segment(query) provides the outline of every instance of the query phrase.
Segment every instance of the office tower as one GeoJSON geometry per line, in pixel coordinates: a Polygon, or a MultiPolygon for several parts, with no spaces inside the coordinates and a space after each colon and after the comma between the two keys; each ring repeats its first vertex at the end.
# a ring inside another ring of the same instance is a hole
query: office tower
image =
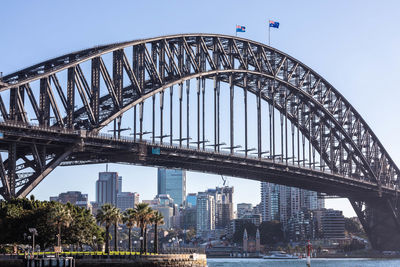
{"type": "Polygon", "coordinates": [[[325,207],[325,197],[323,196],[319,196],[317,199],[317,209],[324,209],[325,207]]]}
{"type": "Polygon", "coordinates": [[[221,207],[219,208],[218,206],[218,213],[216,213],[216,217],[218,218],[218,224],[216,221],[216,228],[222,229],[228,227],[230,222],[234,217],[233,208],[233,195],[234,189],[235,188],[226,186],[221,188],[217,188],[217,191],[219,191],[221,195],[221,202],[216,205],[221,207]]]}
{"type": "Polygon", "coordinates": [[[74,205],[88,209],[91,207],[88,200],[88,196],[87,194],[83,194],[79,191],[68,191],[64,193],[60,193],[57,197],[50,197],[50,201],[54,201],[59,202],[65,204],[70,203],[74,205]]]}
{"type": "Polygon", "coordinates": [[[290,210],[291,196],[291,192],[290,187],[288,187],[283,185],[279,185],[279,199],[280,203],[279,205],[280,219],[279,219],[282,224],[285,229],[291,214],[290,210]]]}
{"type": "Polygon", "coordinates": [[[278,220],[282,223],[284,228],[286,228],[288,221],[291,217],[296,216],[302,209],[313,210],[318,209],[319,205],[323,205],[323,201],[319,201],[318,198],[317,193],[312,191],[291,187],[263,182],[261,184],[261,202],[260,204],[262,217],[263,221],[278,220]]]}
{"type": "Polygon", "coordinates": [[[100,206],[106,203],[110,203],[114,205],[117,205],[117,195],[120,191],[119,192],[120,186],[119,187],[120,178],[117,172],[101,172],[100,171],[98,180],[96,182],[96,201],[100,206]]]}
{"type": "Polygon", "coordinates": [[[279,185],[277,185],[270,183],[265,182],[261,182],[261,210],[262,220],[264,221],[279,220],[279,185]]]}
{"type": "Polygon", "coordinates": [[[175,204],[179,205],[184,205],[186,198],[186,171],[182,170],[158,168],[158,176],[157,193],[158,195],[165,194],[169,194],[172,199],[173,199],[175,204]]]}
{"type": "Polygon", "coordinates": [[[253,208],[251,203],[238,203],[237,206],[237,217],[238,219],[242,218],[245,214],[250,213],[252,213],[252,210],[253,208]]]}
{"type": "Polygon", "coordinates": [[[195,206],[189,207],[182,210],[182,214],[181,221],[182,219],[181,226],[184,230],[192,229],[190,228],[196,229],[197,225],[196,223],[197,221],[197,213],[196,204],[195,206]]]}
{"type": "Polygon", "coordinates": [[[322,211],[322,215],[320,218],[321,221],[320,224],[322,227],[322,234],[324,238],[330,238],[337,239],[344,238],[345,236],[345,224],[344,217],[342,213],[342,211],[330,209],[323,209],[322,211]]]}
{"type": "Polygon", "coordinates": [[[229,187],[225,186],[226,187],[217,187],[214,189],[208,189],[205,193],[211,196],[213,196],[214,200],[215,222],[215,229],[223,229],[228,226],[230,222],[233,218],[233,191],[234,191],[233,187],[229,187]]]}
{"type": "Polygon", "coordinates": [[[167,206],[163,206],[159,205],[161,206],[153,206],[152,208],[160,212],[164,218],[164,224],[159,226],[161,228],[166,229],[170,229],[171,227],[171,220],[174,214],[174,210],[173,207],[167,206]]]}
{"type": "Polygon", "coordinates": [[[214,208],[215,206],[214,201],[215,201],[213,196],[204,192],[200,192],[197,197],[197,201],[196,205],[197,215],[196,229],[198,235],[202,235],[204,233],[215,229],[215,213],[214,208]]]}
{"type": "Polygon", "coordinates": [[[196,205],[197,197],[197,193],[190,193],[187,195],[186,202],[186,206],[190,208],[191,207],[195,207],[196,205]]]}
{"type": "Polygon", "coordinates": [[[171,198],[169,194],[161,194],[156,196],[156,198],[160,199],[159,200],[159,205],[162,206],[171,206],[171,208],[174,203],[174,200],[171,198]]]}
{"type": "Polygon", "coordinates": [[[297,215],[301,208],[301,193],[299,188],[291,187],[290,188],[290,217],[297,215]]]}
{"type": "Polygon", "coordinates": [[[134,206],[139,203],[139,194],[135,192],[134,193],[130,192],[122,192],[117,194],[117,206],[121,211],[125,211],[127,209],[136,207],[134,206]]]}
{"type": "Polygon", "coordinates": [[[315,210],[319,208],[318,205],[318,196],[317,192],[301,189],[301,208],[305,208],[309,210],[315,210]]]}

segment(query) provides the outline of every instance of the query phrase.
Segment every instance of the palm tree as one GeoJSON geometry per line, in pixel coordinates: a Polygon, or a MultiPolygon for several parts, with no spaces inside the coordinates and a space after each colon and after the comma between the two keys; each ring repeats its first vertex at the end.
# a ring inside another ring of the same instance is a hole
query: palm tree
{"type": "Polygon", "coordinates": [[[131,208],[128,208],[123,214],[123,221],[126,225],[128,229],[129,243],[129,250],[131,253],[132,249],[131,236],[131,231],[134,226],[135,226],[137,219],[137,214],[135,209],[131,208]]]}
{"type": "Polygon", "coordinates": [[[70,224],[73,220],[70,210],[65,206],[61,204],[56,204],[50,211],[48,215],[48,219],[49,223],[56,226],[58,230],[58,233],[57,238],[58,236],[57,245],[59,247],[61,247],[61,228],[62,226],[69,227],[70,224]]]}
{"type": "Polygon", "coordinates": [[[141,238],[142,236],[140,252],[147,252],[146,244],[147,240],[146,236],[147,228],[147,223],[148,225],[152,216],[152,210],[147,203],[139,203],[136,207],[135,209],[137,214],[137,225],[140,227],[141,231],[141,238]]]}
{"type": "Polygon", "coordinates": [[[99,224],[100,222],[100,225],[105,224],[105,231],[106,229],[105,238],[106,245],[105,248],[105,252],[109,254],[109,229],[112,224],[113,224],[114,220],[114,206],[109,203],[105,203],[97,212],[96,219],[99,224]]]}
{"type": "Polygon", "coordinates": [[[153,215],[151,221],[154,225],[154,253],[158,253],[158,225],[163,225],[164,223],[164,218],[162,214],[158,211],[153,211],[153,215]]]}
{"type": "Polygon", "coordinates": [[[114,231],[114,247],[115,251],[118,251],[118,238],[117,234],[118,224],[122,222],[122,216],[121,212],[119,208],[114,207],[113,211],[113,215],[114,231]]]}

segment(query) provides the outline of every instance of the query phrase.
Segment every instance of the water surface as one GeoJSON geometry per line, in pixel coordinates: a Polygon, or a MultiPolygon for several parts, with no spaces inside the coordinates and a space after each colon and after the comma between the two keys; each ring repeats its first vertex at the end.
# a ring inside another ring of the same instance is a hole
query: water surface
{"type": "MultiPolygon", "coordinates": [[[[210,267],[260,267],[269,266],[288,267],[286,266],[295,267],[306,267],[306,262],[304,259],[300,260],[283,260],[261,259],[236,259],[228,258],[226,259],[207,259],[208,265],[210,267]]],[[[400,267],[400,259],[367,259],[361,258],[363,259],[312,259],[311,264],[312,267],[318,266],[319,267],[386,267],[400,267]]]]}

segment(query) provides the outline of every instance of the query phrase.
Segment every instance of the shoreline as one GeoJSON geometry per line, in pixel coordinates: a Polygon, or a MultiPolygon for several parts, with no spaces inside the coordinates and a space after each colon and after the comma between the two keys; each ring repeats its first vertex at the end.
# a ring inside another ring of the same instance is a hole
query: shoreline
{"type": "MultiPolygon", "coordinates": [[[[310,259],[400,259],[400,255],[346,255],[326,255],[322,256],[313,257],[310,259]]],[[[262,256],[258,257],[254,256],[255,257],[228,257],[220,256],[222,257],[215,256],[211,256],[211,257],[207,256],[207,259],[263,259],[263,257],[262,256]]],[[[299,260],[297,259],[283,259],[286,260],[299,260]]],[[[301,258],[304,259],[306,258],[301,258]]]]}

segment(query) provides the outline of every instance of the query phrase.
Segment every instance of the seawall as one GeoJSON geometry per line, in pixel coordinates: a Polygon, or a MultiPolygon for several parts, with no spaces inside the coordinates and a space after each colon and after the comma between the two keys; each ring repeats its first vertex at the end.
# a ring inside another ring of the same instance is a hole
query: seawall
{"type": "MultiPolygon", "coordinates": [[[[75,259],[75,267],[135,267],[139,266],[144,267],[171,267],[175,266],[184,267],[206,267],[207,265],[206,254],[195,254],[166,254],[142,256],[130,257],[122,257],[118,258],[114,257],[82,258],[75,259]]],[[[21,267],[32,266],[34,265],[29,263],[24,259],[4,259],[0,259],[0,267],[21,267]]],[[[42,266],[58,266],[54,263],[47,265],[48,259],[46,263],[42,262],[42,266]]],[[[36,266],[40,266],[40,263],[36,263],[36,266]]]]}

